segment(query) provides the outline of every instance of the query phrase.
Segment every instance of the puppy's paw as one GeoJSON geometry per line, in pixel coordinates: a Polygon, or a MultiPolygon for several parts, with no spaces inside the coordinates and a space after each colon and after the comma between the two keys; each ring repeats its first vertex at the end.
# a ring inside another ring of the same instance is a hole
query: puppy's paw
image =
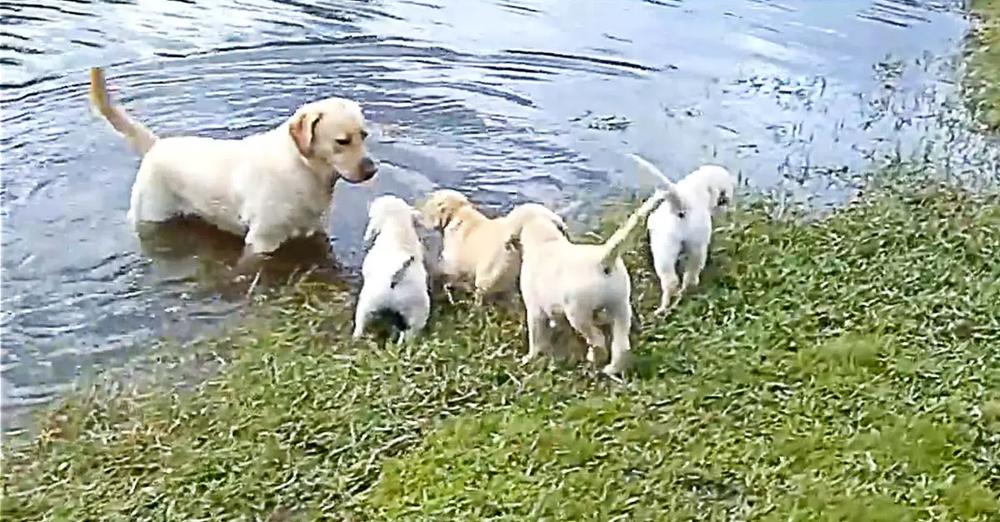
{"type": "Polygon", "coordinates": [[[661,303],[654,313],[658,316],[664,317],[670,315],[676,309],[679,304],[681,300],[680,295],[679,295],[665,303],[661,303]]]}
{"type": "Polygon", "coordinates": [[[521,366],[525,366],[531,363],[534,359],[534,355],[530,354],[528,354],[519,359],[519,365],[521,366]]]}
{"type": "Polygon", "coordinates": [[[597,359],[596,352],[593,346],[589,346],[587,351],[586,358],[587,362],[593,364],[595,363],[597,359]]]}
{"type": "Polygon", "coordinates": [[[624,382],[622,378],[623,370],[612,365],[608,364],[602,369],[602,373],[609,378],[614,381],[618,383],[624,382]]]}

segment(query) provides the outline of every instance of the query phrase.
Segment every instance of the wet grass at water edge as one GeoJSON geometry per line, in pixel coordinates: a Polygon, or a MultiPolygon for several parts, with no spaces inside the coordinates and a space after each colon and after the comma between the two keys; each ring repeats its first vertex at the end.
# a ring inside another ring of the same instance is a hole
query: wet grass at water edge
{"type": "Polygon", "coordinates": [[[722,222],[701,287],[666,320],[651,317],[657,297],[645,250],[628,255],[642,325],[634,337],[636,372],[621,384],[598,377],[583,363],[540,361],[522,368],[516,362],[525,349],[524,323],[516,310],[438,305],[428,337],[408,347],[349,341],[351,298],[344,290],[308,284],[264,307],[267,316],[228,337],[196,348],[224,362],[218,372],[190,390],[157,389],[111,398],[77,395],[46,417],[36,440],[4,451],[2,519],[216,520],[242,516],[309,521],[322,513],[336,520],[576,520],[772,519],[777,520],[997,520],[1000,510],[1000,201],[994,192],[975,194],[925,184],[921,189],[872,189],[858,201],[819,219],[765,202],[748,203],[722,222]]]}

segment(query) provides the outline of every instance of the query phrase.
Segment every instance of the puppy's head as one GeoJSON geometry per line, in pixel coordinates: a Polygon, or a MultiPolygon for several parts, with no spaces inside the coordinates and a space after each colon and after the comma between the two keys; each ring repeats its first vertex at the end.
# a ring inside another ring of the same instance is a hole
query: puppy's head
{"type": "Polygon", "coordinates": [[[519,248],[525,244],[548,240],[560,237],[565,237],[566,226],[564,220],[556,213],[540,204],[529,203],[517,206],[507,215],[513,220],[512,241],[508,241],[508,245],[515,245],[519,248]]]}
{"type": "Polygon", "coordinates": [[[443,229],[448,225],[459,209],[470,205],[469,200],[462,194],[456,191],[448,189],[442,189],[432,193],[421,207],[421,212],[427,224],[430,228],[443,229]]]}
{"type": "Polygon", "coordinates": [[[370,205],[368,213],[370,222],[373,223],[383,224],[391,221],[408,222],[415,222],[420,216],[416,210],[399,197],[391,195],[384,195],[374,199],[370,205]]]}
{"type": "Polygon", "coordinates": [[[697,169],[694,174],[698,177],[700,183],[708,193],[709,208],[713,212],[721,209],[725,209],[732,205],[734,198],[736,182],[734,177],[725,168],[715,165],[705,165],[697,169]]]}
{"type": "Polygon", "coordinates": [[[372,178],[377,171],[377,165],[368,154],[365,143],[367,137],[366,122],[359,105],[352,101],[339,98],[331,98],[304,105],[288,121],[288,132],[300,155],[314,170],[323,175],[343,178],[352,183],[359,183],[372,178]]]}
{"type": "Polygon", "coordinates": [[[377,237],[388,223],[398,223],[403,226],[415,226],[420,218],[420,214],[403,200],[397,196],[385,195],[377,198],[371,202],[368,212],[369,219],[363,238],[363,250],[367,253],[372,247],[377,237]]]}
{"type": "Polygon", "coordinates": [[[512,220],[516,228],[520,228],[525,223],[531,220],[537,220],[548,221],[558,229],[560,233],[565,234],[566,230],[566,225],[562,217],[555,212],[540,204],[534,203],[527,203],[515,207],[508,215],[512,220]]]}

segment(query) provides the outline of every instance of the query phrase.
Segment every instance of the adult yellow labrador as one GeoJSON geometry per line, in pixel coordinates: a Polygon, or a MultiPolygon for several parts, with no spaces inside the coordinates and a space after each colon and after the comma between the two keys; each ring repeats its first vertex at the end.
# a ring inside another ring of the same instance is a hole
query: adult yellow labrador
{"type": "Polygon", "coordinates": [[[242,236],[248,253],[256,254],[272,252],[288,239],[323,231],[332,196],[333,185],[341,177],[354,184],[371,179],[378,169],[365,148],[366,123],[359,104],[342,98],[329,98],[304,105],[277,128],[236,140],[226,140],[192,136],[158,137],[141,123],[132,119],[123,108],[110,100],[103,71],[99,67],[91,70],[90,103],[129,143],[142,159],[132,190],[128,218],[133,227],[145,222],[162,222],[179,215],[194,215],[223,230],[242,236]]]}

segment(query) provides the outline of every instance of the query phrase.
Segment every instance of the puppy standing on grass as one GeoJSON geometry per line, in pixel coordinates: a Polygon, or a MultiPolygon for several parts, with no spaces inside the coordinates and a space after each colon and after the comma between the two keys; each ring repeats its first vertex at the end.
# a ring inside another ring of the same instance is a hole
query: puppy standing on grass
{"type": "MultiPolygon", "coordinates": [[[[705,165],[695,170],[675,185],[675,191],[681,204],[664,203],[652,213],[648,221],[649,239],[655,270],[660,281],[662,296],[656,313],[665,314],[675,307],[684,293],[698,284],[707,259],[712,230],[712,216],[718,209],[728,206],[733,199],[736,182],[725,168],[714,165],[705,165]],[[683,278],[679,280],[676,270],[677,261],[683,256],[683,278]]],[[[644,159],[633,156],[646,173],[661,179],[668,179],[659,169],[644,159]]]]}
{"type": "Polygon", "coordinates": [[[523,258],[520,277],[520,287],[526,311],[529,349],[522,362],[528,362],[543,352],[550,352],[551,330],[556,319],[564,316],[568,322],[588,343],[587,361],[596,362],[596,350],[604,350],[606,342],[603,327],[611,323],[611,357],[603,372],[609,375],[618,375],[626,369],[630,345],[629,336],[632,318],[630,278],[620,254],[627,247],[634,231],[648,214],[664,199],[670,196],[670,192],[660,190],[646,200],[603,245],[581,245],[570,242],[557,225],[543,215],[536,215],[524,220],[518,235],[523,258]]]}
{"type": "Polygon", "coordinates": [[[413,338],[419,334],[426,324],[430,310],[430,301],[427,285],[427,274],[424,264],[423,248],[413,222],[421,217],[418,212],[400,198],[393,196],[381,196],[372,202],[369,211],[369,221],[364,236],[365,245],[369,247],[362,266],[363,284],[356,309],[354,338],[362,337],[368,322],[381,313],[388,314],[398,319],[401,332],[399,341],[413,338]]]}
{"type": "Polygon", "coordinates": [[[110,102],[102,69],[94,68],[91,72],[90,103],[129,143],[142,159],[132,190],[128,219],[133,226],[146,222],[162,222],[179,215],[194,215],[223,230],[243,237],[249,254],[271,253],[289,238],[323,232],[335,182],[342,177],[353,184],[365,181],[375,176],[377,166],[367,153],[364,142],[367,132],[360,107],[351,100],[330,98],[303,105],[284,123],[272,130],[237,140],[225,140],[191,136],[159,138],[146,127],[129,116],[123,108],[110,102]]]}
{"type": "Polygon", "coordinates": [[[562,230],[566,228],[562,218],[542,205],[531,203],[518,206],[505,216],[491,219],[479,212],[463,194],[453,190],[444,189],[433,192],[421,208],[422,213],[429,224],[443,232],[443,242],[439,270],[446,279],[445,288],[451,300],[450,287],[471,280],[478,301],[487,295],[513,289],[520,269],[521,262],[520,253],[513,241],[524,219],[528,216],[544,215],[562,230]]]}

